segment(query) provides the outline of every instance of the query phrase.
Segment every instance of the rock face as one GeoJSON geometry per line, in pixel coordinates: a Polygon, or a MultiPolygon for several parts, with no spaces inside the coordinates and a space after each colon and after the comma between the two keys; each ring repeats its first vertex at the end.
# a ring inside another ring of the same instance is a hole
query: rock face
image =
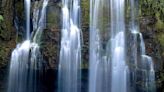
{"type": "Polygon", "coordinates": [[[140,29],[143,35],[145,43],[146,49],[146,53],[152,57],[155,65],[156,72],[156,76],[157,92],[164,92],[164,87],[163,89],[164,81],[164,68],[163,64],[164,58],[164,40],[163,41],[164,35],[164,17],[162,17],[164,14],[164,10],[163,12],[164,7],[163,2],[164,4],[164,1],[162,0],[157,1],[157,2],[153,0],[146,1],[148,0],[142,0],[140,3],[140,8],[141,12],[140,17],[140,29]]]}
{"type": "Polygon", "coordinates": [[[47,10],[47,26],[46,28],[48,29],[44,30],[44,31],[42,40],[43,44],[41,44],[41,48],[43,55],[43,56],[47,63],[47,67],[50,69],[56,69],[58,68],[58,64],[60,51],[60,41],[61,33],[60,35],[61,27],[61,20],[60,22],[61,17],[60,14],[61,16],[61,11],[60,2],[51,2],[50,0],[47,10]]]}
{"type": "Polygon", "coordinates": [[[10,55],[12,50],[15,46],[15,39],[16,35],[15,30],[13,26],[13,20],[12,22],[13,18],[13,2],[10,0],[1,0],[0,3],[0,15],[2,15],[4,19],[2,20],[4,21],[0,21],[0,90],[1,92],[5,91],[6,84],[7,78],[8,69],[7,69],[9,62],[7,61],[10,61],[10,55]]]}
{"type": "Polygon", "coordinates": [[[1,42],[0,47],[0,68],[3,67],[4,67],[5,63],[6,65],[8,60],[6,59],[10,56],[11,50],[14,46],[15,48],[15,33],[12,21],[13,20],[12,3],[10,0],[2,0],[2,2],[0,6],[1,6],[1,10],[2,10],[0,13],[0,15],[2,15],[4,19],[4,21],[3,19],[0,23],[0,44],[1,42]]]}
{"type": "Polygon", "coordinates": [[[153,58],[155,64],[155,68],[156,70],[160,70],[162,68],[161,64],[162,65],[161,51],[161,47],[156,38],[156,32],[157,34],[156,30],[154,26],[155,26],[154,24],[156,23],[156,19],[153,17],[142,17],[140,20],[140,30],[143,35],[145,43],[146,49],[146,53],[153,58]]]}

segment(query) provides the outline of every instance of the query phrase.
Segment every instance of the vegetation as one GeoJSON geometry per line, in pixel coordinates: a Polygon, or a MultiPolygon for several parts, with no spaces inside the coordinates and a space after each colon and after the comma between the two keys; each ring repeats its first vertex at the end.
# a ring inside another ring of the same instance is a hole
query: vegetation
{"type": "Polygon", "coordinates": [[[89,4],[89,0],[82,0],[81,2],[82,16],[82,25],[85,26],[89,26],[89,8],[90,8],[89,4]]]}
{"type": "Polygon", "coordinates": [[[0,17],[0,22],[4,20],[3,16],[1,14],[0,17]]]}
{"type": "MultiPolygon", "coordinates": [[[[3,16],[1,14],[0,16],[0,24],[1,26],[2,24],[2,23],[4,20],[3,16]]],[[[0,34],[1,36],[2,28],[2,27],[0,26],[0,34]]]]}

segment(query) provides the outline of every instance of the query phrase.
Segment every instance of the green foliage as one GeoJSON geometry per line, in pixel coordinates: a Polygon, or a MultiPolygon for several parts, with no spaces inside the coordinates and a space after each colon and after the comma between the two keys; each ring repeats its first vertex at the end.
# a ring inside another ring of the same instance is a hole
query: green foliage
{"type": "Polygon", "coordinates": [[[49,28],[52,27],[58,28],[59,26],[59,19],[58,21],[59,17],[58,13],[55,13],[58,12],[56,7],[56,11],[57,12],[52,12],[52,11],[47,14],[47,21],[48,23],[47,24],[49,28]]]}
{"type": "Polygon", "coordinates": [[[2,15],[0,15],[0,22],[3,21],[4,21],[4,19],[2,15]]]}
{"type": "Polygon", "coordinates": [[[157,29],[158,30],[164,30],[164,22],[163,21],[159,19],[160,14],[158,13],[156,13],[157,22],[156,22],[155,26],[157,29]]]}
{"type": "Polygon", "coordinates": [[[81,1],[81,5],[82,9],[81,7],[82,11],[82,25],[85,26],[89,25],[89,19],[90,21],[89,16],[90,18],[89,13],[90,8],[89,4],[89,0],[83,0],[81,1]]]}
{"type": "Polygon", "coordinates": [[[5,61],[8,55],[6,52],[7,52],[7,50],[4,46],[0,46],[0,62],[1,60],[0,65],[1,66],[5,65],[6,62],[5,61]]]}
{"type": "MultiPolygon", "coordinates": [[[[156,30],[158,30],[157,34],[156,35],[156,41],[158,41],[162,49],[163,48],[164,48],[164,32],[163,34],[164,26],[164,0],[140,0],[140,4],[139,2],[140,8],[140,16],[143,17],[149,16],[152,17],[156,18],[157,22],[156,20],[155,26],[156,30]]],[[[164,54],[164,49],[160,51],[162,52],[160,53],[164,54]]]]}
{"type": "Polygon", "coordinates": [[[0,15],[0,36],[2,32],[2,21],[4,21],[4,19],[2,15],[0,15]]]}
{"type": "Polygon", "coordinates": [[[160,45],[161,45],[162,48],[164,48],[164,34],[161,33],[157,35],[157,40],[158,40],[160,45]]]}
{"type": "Polygon", "coordinates": [[[141,15],[142,16],[155,16],[158,12],[159,16],[158,16],[160,20],[162,20],[163,23],[164,21],[164,16],[163,18],[164,14],[164,0],[140,0],[141,15]]]}

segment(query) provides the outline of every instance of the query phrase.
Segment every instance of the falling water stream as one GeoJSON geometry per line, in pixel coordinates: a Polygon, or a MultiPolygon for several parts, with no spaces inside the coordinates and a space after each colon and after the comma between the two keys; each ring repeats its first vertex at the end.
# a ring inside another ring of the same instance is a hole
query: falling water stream
{"type": "Polygon", "coordinates": [[[31,5],[31,0],[25,0],[24,7],[25,5],[25,9],[26,19],[26,40],[30,40],[30,11],[31,7],[30,9],[31,5]]]}
{"type": "Polygon", "coordinates": [[[81,76],[81,72],[80,68],[81,64],[81,35],[79,22],[80,18],[79,14],[80,12],[80,0],[62,0],[63,7],[62,8],[62,19],[63,19],[61,43],[60,54],[59,70],[58,81],[58,92],[80,92],[80,86],[81,82],[80,80],[81,76]]]}
{"type": "Polygon", "coordinates": [[[126,54],[125,39],[125,16],[124,12],[125,6],[125,0],[112,0],[110,1],[111,15],[111,35],[112,39],[111,44],[111,58],[112,56],[111,63],[112,63],[111,68],[112,73],[110,74],[112,75],[111,80],[111,92],[127,92],[127,79],[128,67],[126,63],[126,57],[125,52],[126,54]]]}
{"type": "MultiPolygon", "coordinates": [[[[102,38],[107,36],[103,34],[107,34],[108,37],[107,29],[108,30],[108,28],[106,29],[103,29],[104,26],[101,25],[106,24],[110,21],[106,21],[108,22],[106,23],[103,22],[104,10],[110,9],[108,5],[105,5],[110,2],[106,0],[90,0],[90,54],[89,59],[90,63],[89,68],[89,92],[109,92],[110,88],[110,83],[109,85],[110,79],[110,64],[108,56],[107,56],[109,49],[103,46],[103,40],[107,39],[109,38],[102,38]],[[107,7],[103,9],[102,7],[107,7]]],[[[107,17],[109,13],[106,11],[107,17]]],[[[108,20],[108,18],[105,19],[108,20]]]]}
{"type": "MultiPolygon", "coordinates": [[[[145,45],[142,34],[140,33],[137,19],[137,10],[138,4],[136,0],[90,0],[90,38],[89,71],[89,92],[155,92],[155,74],[153,61],[151,57],[146,54],[146,50],[145,45]],[[129,14],[130,18],[126,24],[126,15],[125,11],[128,4],[129,4],[130,12],[129,14]],[[137,86],[139,81],[144,89],[139,89],[142,88],[137,86]]],[[[25,40],[21,44],[17,44],[17,47],[13,50],[11,58],[10,67],[8,87],[8,92],[42,92],[39,77],[40,72],[43,70],[43,66],[44,61],[41,54],[40,49],[40,42],[41,36],[43,31],[46,26],[46,10],[49,0],[43,0],[43,4],[41,8],[34,9],[33,14],[33,31],[30,27],[31,0],[25,0],[26,29],[26,33],[25,40]]],[[[61,40],[60,57],[58,71],[58,92],[82,92],[81,89],[81,48],[82,50],[81,41],[82,37],[80,26],[80,0],[62,0],[62,21],[61,40]]]]}
{"type": "Polygon", "coordinates": [[[43,63],[42,57],[39,49],[39,45],[40,37],[44,27],[43,24],[45,14],[47,5],[48,4],[48,0],[44,0],[43,2],[43,6],[42,7],[39,21],[38,25],[37,30],[32,31],[35,32],[33,38],[31,38],[30,29],[30,18],[31,0],[25,0],[26,22],[26,40],[22,43],[17,45],[16,49],[14,49],[12,53],[10,66],[9,77],[8,88],[8,92],[41,92],[40,88],[39,90],[40,85],[39,80],[39,73],[42,69],[43,63]]]}
{"type": "Polygon", "coordinates": [[[91,0],[90,4],[92,4],[91,7],[91,12],[90,31],[90,77],[89,92],[127,92],[127,81],[126,79],[128,68],[127,64],[126,66],[125,45],[125,36],[124,9],[124,0],[109,0],[111,1],[104,0],[106,1],[98,0],[91,0]],[[110,14],[110,18],[106,17],[107,23],[106,22],[102,25],[108,28],[104,29],[103,29],[100,22],[104,22],[101,18],[108,15],[105,14],[110,14]],[[110,8],[110,13],[102,14],[102,15],[99,13],[103,13],[110,8]],[[109,37],[103,38],[104,37],[103,35],[107,33],[109,37]],[[102,44],[107,43],[105,46],[102,44]],[[104,9],[98,9],[102,7],[104,9]],[[105,25],[105,24],[107,24],[109,25],[105,25]]]}
{"type": "Polygon", "coordinates": [[[137,91],[144,92],[155,92],[156,89],[155,84],[155,74],[153,61],[151,57],[147,55],[146,54],[146,50],[145,45],[142,34],[139,31],[139,27],[137,19],[138,15],[138,11],[137,13],[138,7],[137,9],[138,5],[138,2],[134,0],[130,0],[131,14],[130,12],[131,16],[131,21],[130,25],[131,24],[130,28],[131,34],[133,38],[133,42],[136,46],[132,51],[131,51],[134,58],[135,67],[134,74],[133,83],[137,83],[137,80],[141,80],[142,84],[144,88],[144,90],[139,90],[136,88],[135,87],[137,86],[134,86],[134,88],[133,92],[139,92],[137,91]],[[137,42],[139,44],[137,47],[137,42]],[[138,48],[139,50],[139,51],[137,50],[138,48]],[[140,60],[138,59],[139,57],[140,59],[140,60]]]}
{"type": "Polygon", "coordinates": [[[139,29],[136,17],[138,17],[137,14],[137,8],[138,3],[134,0],[129,0],[129,2],[127,2],[124,0],[90,0],[90,52],[89,79],[89,92],[155,92],[155,76],[152,58],[146,55],[145,50],[145,46],[142,35],[139,31],[139,29]],[[129,26],[130,30],[130,34],[126,34],[129,33],[129,32],[125,22],[126,17],[125,15],[126,3],[129,3],[130,6],[130,17],[131,17],[129,26]],[[143,91],[139,89],[138,88],[137,82],[141,82],[144,87],[143,91]],[[136,66],[134,70],[131,70],[131,64],[129,63],[133,63],[132,66],[136,66]],[[133,37],[131,41],[130,39],[132,38],[126,38],[129,37],[133,37]],[[132,82],[133,86],[132,87],[130,82],[132,82]],[[130,44],[134,44],[132,45],[129,47],[130,44]],[[110,12],[108,11],[106,10],[110,10],[110,12]],[[126,54],[130,52],[130,54],[126,54]],[[126,43],[131,43],[129,44],[126,43]]]}

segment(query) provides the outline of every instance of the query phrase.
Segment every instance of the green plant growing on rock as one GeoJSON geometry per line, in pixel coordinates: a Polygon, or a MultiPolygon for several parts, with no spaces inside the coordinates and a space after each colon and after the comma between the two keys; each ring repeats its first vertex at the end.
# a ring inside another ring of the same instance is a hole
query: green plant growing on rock
{"type": "Polygon", "coordinates": [[[156,15],[155,15],[157,19],[157,21],[155,25],[155,26],[157,29],[158,30],[164,30],[164,23],[160,18],[161,13],[160,15],[160,13],[156,13],[156,15]]]}
{"type": "Polygon", "coordinates": [[[141,0],[140,3],[141,15],[139,15],[144,17],[147,16],[151,16],[156,18],[157,20],[156,24],[156,28],[160,30],[164,30],[164,16],[163,18],[164,14],[164,0],[141,0]]]}
{"type": "MultiPolygon", "coordinates": [[[[157,36],[159,43],[160,41],[161,46],[164,47],[164,34],[160,34],[157,36]]],[[[163,52],[163,54],[164,54],[164,53],[163,52]]]]}
{"type": "Polygon", "coordinates": [[[0,22],[4,20],[3,16],[1,14],[0,17],[0,22]]]}
{"type": "Polygon", "coordinates": [[[3,16],[1,14],[0,17],[0,36],[3,30],[2,29],[2,23],[4,20],[3,16]]]}
{"type": "Polygon", "coordinates": [[[89,4],[89,0],[81,0],[81,4],[82,14],[82,26],[89,26],[89,11],[90,7],[89,4]]]}

